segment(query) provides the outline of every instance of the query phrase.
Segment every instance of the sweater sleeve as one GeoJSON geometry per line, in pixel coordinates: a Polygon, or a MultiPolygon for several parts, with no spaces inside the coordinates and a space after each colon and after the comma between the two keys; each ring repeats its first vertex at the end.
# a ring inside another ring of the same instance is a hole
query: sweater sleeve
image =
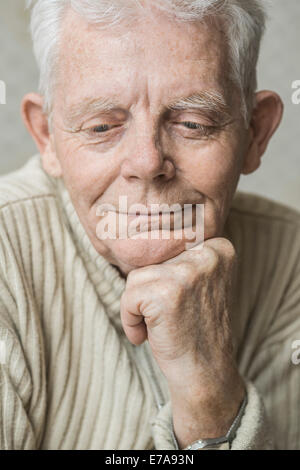
{"type": "MultiPolygon", "coordinates": [[[[283,294],[262,336],[257,343],[250,360],[244,378],[248,395],[248,402],[244,414],[232,445],[232,450],[298,450],[300,445],[300,416],[299,412],[300,394],[300,238],[299,227],[295,233],[294,242],[289,245],[291,266],[288,270],[280,266],[282,276],[283,294]]],[[[153,424],[153,433],[156,449],[176,449],[172,437],[172,413],[170,401],[158,413],[153,424]]],[[[247,343],[242,346],[247,349],[247,343]]]]}
{"type": "MultiPolygon", "coordinates": [[[[0,210],[0,450],[38,450],[43,434],[44,418],[46,410],[45,394],[46,392],[42,335],[38,320],[38,309],[35,304],[31,289],[32,283],[27,271],[25,262],[18,250],[20,243],[15,243],[14,216],[9,207],[4,211],[0,210]]],[[[24,243],[31,243],[29,238],[25,232],[20,240],[24,243]]]]}
{"type": "Polygon", "coordinates": [[[253,381],[263,397],[265,406],[269,419],[274,442],[274,450],[296,450],[300,448],[300,415],[299,411],[300,395],[300,226],[293,243],[289,245],[290,257],[293,261],[293,267],[286,279],[282,297],[271,323],[268,327],[268,333],[265,337],[248,369],[248,376],[253,381]]]}
{"type": "Polygon", "coordinates": [[[14,335],[6,329],[0,326],[0,450],[32,450],[36,449],[36,442],[34,432],[28,414],[28,406],[30,401],[32,390],[32,385],[30,376],[22,350],[20,343],[14,335]]]}
{"type": "MultiPolygon", "coordinates": [[[[261,396],[254,384],[251,381],[245,380],[248,398],[248,401],[239,427],[237,431],[236,436],[232,443],[231,450],[269,450],[273,448],[273,442],[264,404],[261,396]]],[[[176,448],[172,433],[172,411],[171,404],[169,401],[159,412],[153,424],[153,435],[156,450],[175,450],[176,448]]]]}

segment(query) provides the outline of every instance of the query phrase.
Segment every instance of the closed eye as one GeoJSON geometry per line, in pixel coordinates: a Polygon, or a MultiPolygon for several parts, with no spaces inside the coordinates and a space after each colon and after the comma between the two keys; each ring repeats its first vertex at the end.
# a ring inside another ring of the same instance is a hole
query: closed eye
{"type": "Polygon", "coordinates": [[[190,131],[191,136],[208,137],[217,131],[218,128],[215,126],[199,124],[199,123],[188,121],[184,121],[180,122],[176,122],[175,124],[178,125],[183,128],[187,129],[187,132],[190,131]]]}
{"type": "Polygon", "coordinates": [[[91,129],[93,131],[91,132],[100,133],[104,133],[112,129],[112,126],[106,125],[106,124],[104,125],[100,125],[95,127],[91,129]]]}
{"type": "Polygon", "coordinates": [[[201,129],[206,128],[209,126],[204,126],[200,124],[193,122],[185,121],[187,122],[182,122],[181,124],[190,129],[201,129]]]}

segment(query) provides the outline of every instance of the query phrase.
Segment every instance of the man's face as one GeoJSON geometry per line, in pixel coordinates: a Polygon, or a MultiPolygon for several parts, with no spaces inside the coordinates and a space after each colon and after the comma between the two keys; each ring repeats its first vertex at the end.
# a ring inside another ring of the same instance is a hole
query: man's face
{"type": "Polygon", "coordinates": [[[99,240],[96,230],[99,219],[96,211],[99,204],[110,203],[118,210],[120,196],[127,196],[128,209],[133,204],[140,203],[148,207],[155,204],[205,204],[204,239],[222,236],[230,204],[239,179],[246,147],[246,133],[239,111],[239,99],[227,83],[227,53],[222,32],[217,27],[187,23],[177,23],[160,14],[135,22],[133,26],[100,30],[94,25],[89,25],[70,10],[65,20],[60,52],[60,68],[54,97],[53,128],[53,145],[61,167],[63,179],[82,224],[97,251],[126,274],[137,267],[160,263],[177,255],[185,249],[185,238],[168,240],[134,239],[99,240]],[[195,104],[195,96],[206,99],[211,94],[220,94],[224,102],[222,106],[214,101],[214,108],[210,102],[205,106],[189,105],[189,96],[195,104]],[[184,106],[177,105],[184,99],[184,106]]]}

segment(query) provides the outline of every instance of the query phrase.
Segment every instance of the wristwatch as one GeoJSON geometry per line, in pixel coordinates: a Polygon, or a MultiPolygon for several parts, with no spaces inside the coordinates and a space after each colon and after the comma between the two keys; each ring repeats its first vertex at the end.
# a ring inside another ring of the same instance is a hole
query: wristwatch
{"type": "MultiPolygon", "coordinates": [[[[246,393],[244,400],[241,405],[238,413],[229,430],[226,435],[218,438],[214,438],[200,439],[194,442],[182,450],[230,450],[232,442],[234,439],[244,413],[248,401],[246,393]]],[[[176,450],[179,450],[179,447],[173,431],[173,438],[176,450]]]]}

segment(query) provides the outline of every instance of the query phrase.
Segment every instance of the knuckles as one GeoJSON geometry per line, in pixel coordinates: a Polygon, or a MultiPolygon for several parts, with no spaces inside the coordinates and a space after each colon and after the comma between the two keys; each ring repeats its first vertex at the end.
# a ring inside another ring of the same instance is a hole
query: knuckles
{"type": "Polygon", "coordinates": [[[199,270],[196,265],[192,262],[184,261],[180,262],[182,263],[178,263],[178,265],[174,266],[174,269],[180,279],[184,279],[182,280],[188,281],[191,279],[193,279],[198,276],[199,272],[199,270]]]}
{"type": "Polygon", "coordinates": [[[164,299],[169,300],[167,299],[171,299],[173,300],[178,297],[181,297],[182,289],[180,284],[176,284],[176,286],[170,283],[162,283],[159,287],[159,296],[164,299]]]}
{"type": "Polygon", "coordinates": [[[211,247],[207,247],[204,252],[205,254],[205,259],[202,265],[202,268],[209,274],[215,271],[219,263],[220,259],[219,253],[212,248],[211,247]]]}
{"type": "Polygon", "coordinates": [[[227,259],[232,259],[236,258],[236,253],[235,249],[233,245],[228,239],[222,238],[221,240],[220,238],[220,243],[222,252],[227,259]]]}
{"type": "Polygon", "coordinates": [[[184,310],[198,314],[201,301],[201,289],[213,289],[215,285],[219,289],[218,276],[230,277],[231,264],[236,258],[236,253],[232,244],[228,239],[209,239],[200,251],[191,253],[186,252],[178,259],[171,263],[137,269],[129,272],[127,276],[126,288],[121,297],[121,316],[125,319],[127,310],[140,311],[145,318],[146,326],[151,328],[159,324],[162,318],[171,319],[176,325],[177,319],[181,318],[184,310]]]}
{"type": "Polygon", "coordinates": [[[237,257],[235,249],[232,243],[228,239],[224,238],[213,239],[209,240],[204,243],[204,250],[207,254],[208,258],[209,258],[211,267],[214,268],[220,262],[224,261],[227,263],[234,263],[237,257]]]}
{"type": "Polygon", "coordinates": [[[183,254],[182,258],[173,263],[163,264],[156,266],[146,267],[130,271],[127,276],[126,284],[128,288],[140,286],[150,282],[152,285],[151,289],[155,290],[155,284],[160,289],[173,291],[177,289],[179,293],[183,282],[185,288],[199,279],[203,276],[210,275],[219,270],[220,266],[226,270],[229,266],[229,270],[235,264],[237,257],[235,249],[233,245],[228,239],[221,238],[207,240],[200,251],[191,253],[187,252],[183,254]]]}

